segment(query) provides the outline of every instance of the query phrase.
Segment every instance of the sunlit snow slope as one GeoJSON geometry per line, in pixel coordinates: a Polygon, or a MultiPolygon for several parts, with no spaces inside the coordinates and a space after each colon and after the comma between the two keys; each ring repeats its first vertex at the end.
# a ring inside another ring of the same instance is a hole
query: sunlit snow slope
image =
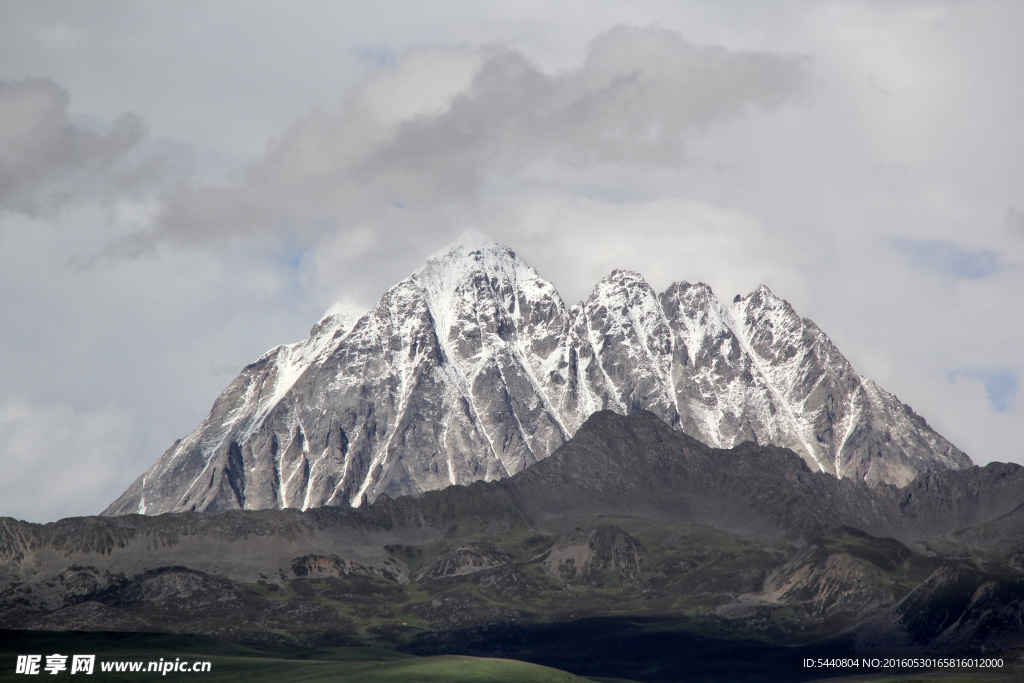
{"type": "Polygon", "coordinates": [[[388,291],[374,308],[353,323],[330,315],[315,325],[306,341],[276,348],[243,370],[216,401],[209,416],[191,434],[176,443],[107,510],[104,514],[349,505],[513,474],[550,455],[596,410],[652,411],[668,423],[715,447],[730,447],[746,440],[785,446],[800,454],[812,469],[877,483],[903,485],[921,472],[969,466],[970,460],[907,406],[855,371],[822,331],[763,286],[726,307],[705,284],[675,283],[659,295],[636,273],[616,270],[599,283],[585,303],[567,308],[554,288],[504,245],[489,244],[455,247],[388,291]]]}

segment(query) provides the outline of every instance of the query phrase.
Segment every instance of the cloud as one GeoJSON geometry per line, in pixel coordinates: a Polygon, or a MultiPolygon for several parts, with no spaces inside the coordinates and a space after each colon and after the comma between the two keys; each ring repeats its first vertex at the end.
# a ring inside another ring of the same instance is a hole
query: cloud
{"type": "Polygon", "coordinates": [[[639,271],[654,288],[660,291],[681,280],[711,284],[721,300],[727,303],[737,293],[746,294],[766,282],[781,294],[796,299],[803,298],[807,284],[801,271],[808,255],[798,247],[780,244],[763,222],[748,212],[683,198],[617,202],[594,198],[557,196],[542,198],[523,194],[503,208],[495,207],[488,213],[497,216],[490,236],[502,242],[516,245],[516,250],[545,277],[551,278],[569,304],[584,300],[597,282],[618,267],[639,271]]]}
{"type": "Polygon", "coordinates": [[[44,522],[71,515],[95,514],[115,498],[175,440],[189,432],[204,418],[222,388],[247,364],[275,345],[304,338],[324,309],[320,302],[311,301],[296,279],[293,266],[279,261],[277,253],[248,253],[239,248],[223,251],[162,249],[143,258],[104,263],[87,268],[71,267],[73,255],[94,250],[108,237],[144,220],[149,208],[118,203],[111,208],[71,205],[52,220],[15,214],[0,217],[0,290],[4,297],[0,312],[0,358],[8,359],[0,386],[0,514],[44,522]]]}
{"type": "Polygon", "coordinates": [[[247,170],[244,181],[225,186],[181,186],[169,199],[149,240],[201,244],[244,238],[279,238],[284,234],[309,244],[336,232],[369,229],[382,234],[384,244],[458,221],[492,194],[512,191],[527,180],[521,176],[534,165],[549,163],[568,172],[600,166],[677,167],[685,163],[687,143],[697,132],[742,115],[752,107],[776,107],[800,93],[806,75],[804,61],[794,56],[696,46],[669,30],[618,27],[596,38],[579,67],[546,74],[519,51],[501,47],[419,49],[403,54],[392,67],[383,59],[363,83],[351,91],[340,112],[313,111],[270,145],[265,157],[247,170]]]}
{"type": "Polygon", "coordinates": [[[989,249],[973,250],[964,248],[950,242],[938,241],[924,241],[904,239],[892,240],[892,246],[913,266],[953,275],[958,278],[973,279],[982,279],[1001,271],[1006,267],[1000,260],[998,253],[989,249]]]}
{"type": "Polygon", "coordinates": [[[1024,238],[1024,211],[1019,210],[1016,206],[1011,206],[1007,211],[1005,220],[1005,224],[1007,229],[1013,237],[1024,238]]]}
{"type": "Polygon", "coordinates": [[[25,79],[21,80],[0,80],[0,210],[35,215],[51,212],[83,197],[128,191],[147,184],[162,173],[160,160],[139,153],[148,134],[143,120],[135,114],[124,114],[109,124],[75,122],[68,114],[69,94],[50,79],[25,79]]]}
{"type": "Polygon", "coordinates": [[[3,455],[5,475],[0,480],[0,500],[4,501],[3,514],[30,521],[44,522],[63,517],[98,514],[97,501],[115,498],[122,484],[119,478],[120,470],[129,464],[134,425],[130,412],[113,408],[78,409],[66,404],[37,404],[10,398],[0,405],[0,451],[3,455]]]}

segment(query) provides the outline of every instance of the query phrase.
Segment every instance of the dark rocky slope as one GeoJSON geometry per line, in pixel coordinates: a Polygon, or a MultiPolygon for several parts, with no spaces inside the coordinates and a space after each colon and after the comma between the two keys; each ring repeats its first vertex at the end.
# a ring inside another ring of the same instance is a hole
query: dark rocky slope
{"type": "Polygon", "coordinates": [[[0,629],[191,631],[248,643],[375,644],[423,653],[456,652],[528,659],[588,674],[614,670],[643,680],[672,679],[685,667],[671,648],[701,648],[709,652],[792,659],[792,648],[831,648],[830,652],[876,652],[892,646],[903,652],[1013,651],[1024,644],[1024,575],[1021,570],[1020,512],[1024,503],[1024,467],[1000,464],[925,475],[905,488],[874,486],[809,470],[804,460],[786,449],[745,444],[731,450],[712,449],[668,426],[653,414],[599,412],[551,457],[510,478],[375,502],[363,507],[79,518],[43,525],[0,520],[0,629]],[[626,645],[663,642],[643,667],[626,645]],[[565,662],[552,648],[562,642],[574,642],[579,656],[565,662]]]}

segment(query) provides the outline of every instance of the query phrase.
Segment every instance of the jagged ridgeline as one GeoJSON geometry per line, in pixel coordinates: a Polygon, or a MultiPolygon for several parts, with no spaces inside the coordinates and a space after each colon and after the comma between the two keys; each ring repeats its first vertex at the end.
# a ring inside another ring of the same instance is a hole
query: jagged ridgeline
{"type": "Polygon", "coordinates": [[[596,411],[651,411],[670,425],[714,447],[728,448],[745,441],[782,446],[797,452],[813,470],[878,484],[905,485],[920,473],[968,467],[971,460],[898,399],[856,372],[823,332],[764,286],[725,306],[706,285],[677,282],[658,294],[637,273],[616,270],[599,283],[584,303],[567,307],[553,287],[506,246],[493,243],[453,248],[389,290],[371,310],[354,322],[329,315],[315,325],[306,341],[275,348],[242,371],[216,401],[209,415],[191,434],[176,443],[106,511],[108,515],[181,511],[361,505],[383,494],[393,497],[512,475],[551,455],[596,411]]]}

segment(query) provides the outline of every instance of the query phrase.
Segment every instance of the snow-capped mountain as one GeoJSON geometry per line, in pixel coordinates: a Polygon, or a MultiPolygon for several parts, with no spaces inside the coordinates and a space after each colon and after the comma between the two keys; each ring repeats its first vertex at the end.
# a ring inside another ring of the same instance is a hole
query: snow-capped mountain
{"type": "Polygon", "coordinates": [[[373,308],[354,323],[330,315],[319,321],[305,341],[275,348],[246,368],[223,392],[198,428],[163,454],[104,514],[347,505],[512,475],[554,452],[593,412],[607,408],[622,413],[648,409],[673,426],[715,447],[730,447],[746,440],[789,447],[813,469],[877,484],[905,485],[919,473],[970,466],[970,459],[892,395],[856,372],[820,329],[763,286],[725,306],[706,285],[678,282],[659,295],[638,274],[617,269],[599,283],[585,303],[567,307],[553,287],[504,245],[489,244],[453,248],[389,290],[373,308]]]}

